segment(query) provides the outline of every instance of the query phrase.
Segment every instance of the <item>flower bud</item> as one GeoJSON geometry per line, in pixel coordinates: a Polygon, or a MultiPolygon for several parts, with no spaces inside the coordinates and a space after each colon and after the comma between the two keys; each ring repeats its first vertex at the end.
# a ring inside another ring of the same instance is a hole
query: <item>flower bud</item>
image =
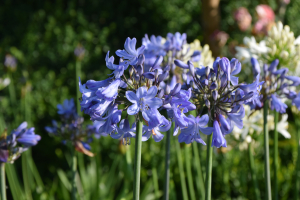
{"type": "Polygon", "coordinates": [[[166,86],[166,91],[165,92],[167,95],[170,94],[170,90],[171,90],[169,85],[166,86]]]}
{"type": "Polygon", "coordinates": [[[162,98],[164,94],[164,90],[162,89],[161,88],[158,92],[157,96],[158,98],[162,98]]]}
{"type": "Polygon", "coordinates": [[[145,58],[144,54],[140,54],[138,57],[138,60],[137,65],[142,65],[144,63],[145,59],[145,58]]]}
{"type": "Polygon", "coordinates": [[[162,62],[163,61],[163,57],[161,56],[157,57],[157,58],[154,63],[152,67],[152,68],[156,69],[162,62]]]}
{"type": "Polygon", "coordinates": [[[194,66],[192,62],[188,61],[188,64],[191,75],[194,77],[195,73],[195,71],[194,66]]]}
{"type": "Polygon", "coordinates": [[[180,93],[181,88],[181,84],[179,83],[177,83],[174,87],[172,91],[170,92],[171,96],[173,96],[177,94],[179,91],[180,93]]]}
{"type": "Polygon", "coordinates": [[[189,69],[189,68],[188,64],[185,63],[180,60],[175,60],[174,63],[175,65],[181,68],[185,69],[189,69]]]}
{"type": "Polygon", "coordinates": [[[207,98],[205,101],[205,105],[209,108],[210,108],[210,102],[207,98]]]}
{"type": "Polygon", "coordinates": [[[136,68],[136,70],[140,77],[141,75],[142,77],[143,71],[143,67],[140,65],[139,64],[136,68]]]}
{"type": "Polygon", "coordinates": [[[218,92],[219,91],[216,90],[212,91],[212,96],[215,101],[216,101],[218,96],[218,92]]]}
{"type": "Polygon", "coordinates": [[[131,66],[130,65],[129,72],[130,77],[131,77],[134,71],[133,67],[131,66]]]}
{"type": "Polygon", "coordinates": [[[206,65],[205,72],[206,76],[208,76],[210,72],[210,68],[207,66],[206,65]]]}
{"type": "Polygon", "coordinates": [[[256,60],[253,56],[251,59],[252,68],[254,77],[256,77],[259,73],[260,75],[260,67],[258,62],[257,59],[256,60]]]}

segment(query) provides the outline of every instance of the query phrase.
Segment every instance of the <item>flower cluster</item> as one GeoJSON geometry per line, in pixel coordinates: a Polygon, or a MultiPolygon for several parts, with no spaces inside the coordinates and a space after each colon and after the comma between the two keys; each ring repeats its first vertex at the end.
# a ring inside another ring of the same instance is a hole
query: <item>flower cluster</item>
{"type": "Polygon", "coordinates": [[[280,22],[273,26],[271,30],[269,31],[267,36],[261,42],[257,43],[254,37],[250,38],[246,37],[244,39],[244,45],[247,47],[236,47],[237,52],[236,57],[242,61],[246,63],[250,63],[250,59],[253,57],[257,59],[261,64],[265,63],[269,64],[276,59],[279,59],[281,67],[286,67],[296,75],[300,76],[300,36],[296,40],[294,34],[291,30],[290,32],[290,27],[286,25],[285,26],[280,22]]]}
{"type": "Polygon", "coordinates": [[[81,152],[89,156],[93,156],[93,152],[90,152],[91,148],[89,144],[93,139],[93,135],[98,139],[102,134],[98,133],[98,128],[103,124],[99,123],[94,123],[93,125],[89,125],[85,127],[83,126],[84,118],[77,115],[76,110],[75,104],[73,99],[67,99],[61,104],[57,104],[58,112],[59,116],[60,114],[61,119],[60,123],[54,120],[52,122],[52,126],[45,127],[46,131],[50,134],[60,138],[64,142],[71,141],[77,151],[81,152]]]}
{"type": "MultiPolygon", "coordinates": [[[[256,140],[259,134],[263,131],[263,115],[262,110],[258,110],[254,112],[251,110],[250,106],[245,106],[245,116],[243,120],[243,129],[239,129],[235,126],[233,130],[233,135],[239,144],[239,148],[240,150],[244,150],[248,148],[248,143],[249,143],[256,140]]],[[[281,119],[277,124],[277,131],[282,134],[285,138],[291,138],[291,134],[287,131],[288,125],[288,121],[287,123],[288,116],[287,114],[283,114],[281,119]]],[[[274,130],[274,116],[269,114],[267,117],[268,125],[268,130],[274,130]]]]}
{"type": "Polygon", "coordinates": [[[183,90],[180,83],[177,83],[178,78],[175,71],[176,67],[173,62],[176,58],[182,59],[186,54],[190,54],[190,58],[194,58],[194,61],[199,61],[202,52],[194,49],[192,54],[187,50],[183,53],[184,46],[186,43],[186,34],[182,34],[178,33],[174,34],[169,33],[166,38],[151,36],[149,40],[147,34],[143,40],[143,45],[136,49],[136,39],[127,38],[124,46],[125,50],[117,50],[116,53],[119,58],[119,64],[115,64],[113,56],[109,57],[109,51],[106,57],[106,66],[113,71],[111,75],[108,79],[100,81],[89,80],[84,84],[79,83],[80,91],[82,95],[80,103],[83,112],[89,114],[92,120],[101,124],[99,130],[99,134],[107,134],[116,139],[122,139],[124,144],[130,144],[130,138],[135,137],[136,123],[129,125],[128,115],[134,115],[137,120],[144,122],[142,140],[146,141],[152,136],[156,142],[161,141],[165,135],[160,133],[169,130],[171,123],[165,116],[160,113],[162,109],[167,110],[168,115],[175,123],[176,127],[175,132],[189,124],[186,121],[182,120],[187,112],[196,108],[189,100],[192,97],[191,90],[183,90]],[[126,113],[125,118],[121,119],[123,111],[126,113]]]}
{"type": "Polygon", "coordinates": [[[300,85],[300,78],[296,76],[289,76],[288,73],[289,70],[287,68],[283,68],[277,69],[279,63],[278,59],[274,60],[269,66],[265,64],[263,67],[263,74],[260,78],[260,68],[258,61],[254,58],[252,58],[251,61],[254,75],[258,81],[260,79],[264,82],[259,90],[258,98],[255,99],[249,103],[252,109],[260,109],[263,105],[266,100],[270,100],[270,106],[272,110],[275,110],[280,113],[285,113],[287,106],[282,100],[285,98],[292,100],[293,104],[295,104],[297,108],[300,108],[300,95],[294,91],[294,87],[300,85]]]}
{"type": "MultiPolygon", "coordinates": [[[[224,136],[232,132],[234,125],[241,129],[243,126],[244,108],[244,104],[254,100],[257,96],[257,91],[259,87],[260,83],[256,81],[251,84],[239,84],[237,75],[241,70],[241,63],[235,58],[230,61],[224,57],[222,58],[217,58],[213,65],[213,69],[208,67],[198,68],[195,69],[191,61],[186,64],[177,60],[175,61],[176,65],[182,68],[189,69],[193,79],[188,83],[188,87],[193,90],[193,100],[200,110],[200,116],[204,107],[208,107],[208,114],[201,117],[194,118],[190,115],[189,124],[187,129],[182,129],[182,134],[185,134],[186,137],[180,136],[185,138],[189,135],[199,134],[199,130],[203,133],[207,135],[211,134],[213,131],[213,137],[212,146],[221,147],[221,146],[226,147],[227,145],[224,136]],[[213,122],[211,127],[203,128],[209,119],[213,122]]],[[[197,139],[202,143],[204,143],[199,137],[201,136],[197,135],[197,139]]]]}
{"type": "Polygon", "coordinates": [[[34,127],[27,129],[27,122],[23,122],[18,128],[12,131],[10,135],[6,136],[6,131],[3,133],[0,139],[0,162],[5,162],[13,163],[24,151],[28,150],[29,147],[34,146],[36,145],[41,138],[40,136],[35,134],[34,131],[34,127]]]}

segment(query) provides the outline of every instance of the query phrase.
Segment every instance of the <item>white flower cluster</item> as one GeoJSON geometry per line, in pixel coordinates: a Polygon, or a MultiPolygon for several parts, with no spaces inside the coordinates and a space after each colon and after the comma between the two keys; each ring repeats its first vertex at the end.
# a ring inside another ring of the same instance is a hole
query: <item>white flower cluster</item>
{"type": "MultiPolygon", "coordinates": [[[[234,127],[233,131],[233,135],[236,139],[240,141],[239,146],[240,150],[243,150],[248,148],[248,144],[253,141],[252,135],[255,133],[256,134],[260,134],[263,130],[263,115],[262,110],[255,111],[252,115],[252,111],[251,111],[249,106],[245,106],[245,116],[243,119],[244,126],[243,129],[239,129],[235,127],[234,127]]],[[[287,131],[288,127],[288,121],[287,123],[288,116],[287,114],[283,114],[280,121],[277,124],[277,131],[282,134],[285,138],[291,138],[291,134],[287,131]]],[[[274,116],[272,115],[268,115],[268,129],[270,130],[274,130],[274,116]]]]}
{"type": "Polygon", "coordinates": [[[269,64],[275,59],[279,59],[279,63],[281,67],[286,67],[297,75],[300,75],[300,36],[296,40],[294,34],[287,25],[283,26],[282,22],[278,22],[277,24],[273,26],[271,30],[269,31],[267,36],[263,40],[258,43],[254,37],[248,38],[250,37],[245,37],[243,42],[244,42],[245,47],[236,47],[236,52],[237,50],[236,56],[241,62],[246,63],[250,63],[251,56],[255,58],[260,61],[258,62],[269,64]]]}
{"type": "Polygon", "coordinates": [[[212,68],[214,60],[213,56],[212,58],[212,53],[210,49],[209,50],[209,45],[205,44],[202,48],[200,41],[197,39],[195,39],[192,43],[183,45],[183,51],[182,51],[184,55],[183,62],[186,63],[189,61],[194,51],[200,51],[201,53],[201,58],[199,61],[195,62],[193,62],[194,66],[195,67],[199,67],[204,66],[204,67],[208,66],[212,68]]]}

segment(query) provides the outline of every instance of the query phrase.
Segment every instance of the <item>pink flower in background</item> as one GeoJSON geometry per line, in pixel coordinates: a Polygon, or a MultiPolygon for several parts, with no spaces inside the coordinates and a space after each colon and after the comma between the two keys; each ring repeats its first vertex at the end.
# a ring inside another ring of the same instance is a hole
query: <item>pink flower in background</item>
{"type": "Polygon", "coordinates": [[[240,30],[242,31],[246,31],[251,25],[252,18],[250,14],[247,9],[248,8],[242,7],[241,7],[237,9],[234,14],[234,18],[236,21],[238,25],[240,30]]]}
{"type": "Polygon", "coordinates": [[[275,16],[274,12],[270,6],[261,4],[256,7],[256,10],[259,20],[266,20],[272,22],[276,21],[275,20],[275,16]]]}
{"type": "Polygon", "coordinates": [[[218,45],[216,46],[223,47],[225,45],[229,37],[229,36],[226,32],[217,30],[215,30],[211,36],[210,35],[212,41],[213,41],[218,45]]]}
{"type": "Polygon", "coordinates": [[[254,34],[262,34],[267,35],[268,32],[271,27],[274,23],[275,19],[275,15],[274,12],[270,6],[261,4],[263,5],[258,5],[256,8],[257,15],[259,20],[255,23],[253,30],[254,34]]]}

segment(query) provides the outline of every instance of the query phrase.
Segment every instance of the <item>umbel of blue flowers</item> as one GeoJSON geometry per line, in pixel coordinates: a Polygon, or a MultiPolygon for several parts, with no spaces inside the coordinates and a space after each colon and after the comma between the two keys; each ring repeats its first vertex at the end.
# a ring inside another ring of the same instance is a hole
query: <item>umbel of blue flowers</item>
{"type": "Polygon", "coordinates": [[[176,68],[174,61],[175,59],[182,60],[187,58],[194,62],[200,61],[201,56],[201,52],[197,50],[191,52],[190,48],[183,52],[184,46],[187,42],[187,37],[185,33],[181,34],[177,32],[176,34],[168,33],[165,39],[160,36],[155,36],[153,35],[149,38],[147,34],[145,36],[142,40],[142,42],[145,47],[144,54],[146,58],[144,64],[145,71],[149,71],[152,66],[157,66],[162,62],[162,66],[168,68],[169,74],[169,78],[163,82],[161,82],[160,87],[168,91],[172,90],[175,86],[177,82],[189,80],[190,77],[186,70],[177,70],[181,68],[176,68]],[[159,62],[157,62],[157,58],[160,58],[159,62]]]}
{"type": "Polygon", "coordinates": [[[283,102],[283,98],[290,99],[295,106],[300,110],[300,93],[296,94],[295,87],[300,85],[300,78],[296,76],[292,76],[288,75],[288,68],[283,68],[277,69],[279,63],[278,59],[274,60],[269,66],[265,64],[263,67],[263,76],[260,75],[260,67],[258,62],[255,58],[251,58],[251,62],[253,70],[253,73],[256,78],[256,83],[260,80],[264,82],[261,86],[256,94],[258,98],[256,98],[252,101],[248,102],[252,109],[261,109],[263,106],[266,100],[269,100],[271,110],[275,110],[280,113],[285,113],[288,106],[283,102]]]}
{"type": "Polygon", "coordinates": [[[231,133],[235,125],[236,126],[241,129],[243,126],[243,118],[245,114],[243,105],[256,98],[256,93],[260,84],[257,82],[250,84],[239,84],[237,75],[241,70],[241,64],[238,60],[234,58],[230,61],[225,57],[222,58],[217,58],[213,64],[213,68],[205,67],[195,69],[193,65],[190,61],[187,64],[177,60],[175,60],[175,64],[180,67],[185,69],[189,69],[190,73],[193,78],[185,87],[192,91],[192,98],[200,114],[198,117],[189,116],[188,119],[183,119],[188,123],[188,127],[182,130],[179,139],[184,142],[189,143],[194,140],[199,142],[205,144],[199,134],[199,130],[207,136],[213,133],[212,146],[221,147],[226,147],[227,145],[225,138],[225,135],[231,133]],[[202,116],[202,112],[206,106],[208,114],[202,116]],[[204,127],[210,119],[212,127],[204,127]]]}
{"type": "Polygon", "coordinates": [[[12,163],[25,151],[29,148],[36,145],[41,138],[40,136],[35,134],[34,131],[34,127],[27,129],[27,122],[23,122],[18,128],[12,131],[10,135],[6,136],[6,131],[3,132],[1,137],[0,140],[0,163],[8,163],[6,162],[12,163]]]}
{"type": "Polygon", "coordinates": [[[77,115],[76,110],[75,104],[73,99],[67,99],[61,104],[57,104],[58,112],[60,116],[60,121],[58,122],[54,120],[52,122],[52,126],[45,127],[46,131],[51,135],[59,138],[64,143],[70,140],[76,150],[89,156],[95,155],[91,152],[91,148],[89,144],[93,139],[93,134],[96,138],[100,138],[100,136],[105,136],[97,132],[99,126],[101,126],[101,123],[96,122],[92,125],[83,126],[84,118],[77,115]]]}
{"type": "MultiPolygon", "coordinates": [[[[179,37],[179,33],[169,37],[169,45],[165,44],[160,45],[160,37],[156,38],[151,41],[143,41],[143,44],[148,43],[136,49],[136,39],[127,38],[124,46],[125,50],[117,50],[116,53],[119,57],[119,64],[115,64],[113,56],[109,57],[109,51],[106,57],[106,66],[113,71],[111,75],[108,79],[100,81],[89,80],[84,84],[79,83],[81,95],[80,104],[82,109],[85,113],[90,115],[91,120],[101,123],[99,130],[99,134],[108,134],[113,138],[118,139],[122,139],[124,144],[130,144],[130,138],[135,137],[136,123],[130,125],[128,119],[128,115],[134,115],[137,120],[144,122],[142,140],[146,141],[152,136],[156,142],[160,141],[164,138],[162,132],[166,131],[171,127],[171,122],[160,113],[162,109],[172,110],[183,109],[184,113],[195,108],[188,100],[191,96],[191,91],[181,90],[181,85],[175,83],[172,90],[165,87],[169,84],[171,64],[164,55],[172,49],[180,49],[185,40],[185,35],[179,37]],[[125,118],[121,120],[121,114],[125,112],[125,118]],[[144,53],[146,47],[146,53],[144,53]]],[[[185,114],[177,115],[177,111],[171,118],[175,121],[185,114]]]]}

